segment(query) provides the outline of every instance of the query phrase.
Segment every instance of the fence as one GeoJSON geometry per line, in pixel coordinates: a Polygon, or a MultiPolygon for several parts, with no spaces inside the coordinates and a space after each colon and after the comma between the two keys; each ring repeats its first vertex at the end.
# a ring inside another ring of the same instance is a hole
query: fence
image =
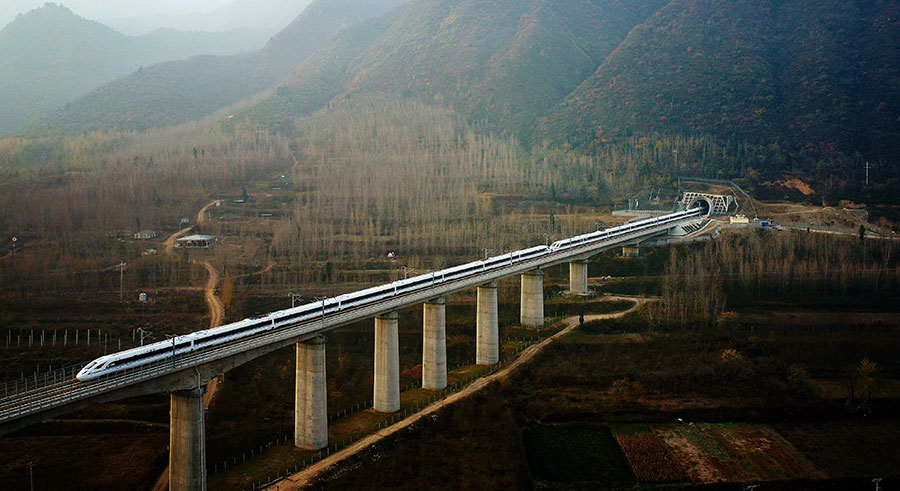
{"type": "MultiPolygon", "coordinates": [[[[105,355],[109,347],[109,342],[112,338],[115,348],[121,351],[123,338],[114,333],[111,335],[109,331],[105,332],[99,329],[71,329],[54,330],[17,329],[19,330],[8,329],[4,348],[9,349],[54,347],[58,345],[62,347],[77,346],[91,346],[93,332],[93,345],[102,347],[105,355]]],[[[132,344],[135,344],[137,329],[132,329],[132,344]]],[[[128,346],[127,338],[125,345],[128,346]]]]}

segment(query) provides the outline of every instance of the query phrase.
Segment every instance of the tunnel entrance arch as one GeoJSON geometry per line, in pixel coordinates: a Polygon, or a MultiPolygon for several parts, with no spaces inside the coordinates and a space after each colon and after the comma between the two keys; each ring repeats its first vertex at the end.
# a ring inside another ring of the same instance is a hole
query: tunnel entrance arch
{"type": "Polygon", "coordinates": [[[714,207],[712,200],[705,196],[700,195],[694,198],[687,207],[688,211],[695,208],[700,208],[702,216],[707,217],[711,216],[713,211],[714,207]]]}

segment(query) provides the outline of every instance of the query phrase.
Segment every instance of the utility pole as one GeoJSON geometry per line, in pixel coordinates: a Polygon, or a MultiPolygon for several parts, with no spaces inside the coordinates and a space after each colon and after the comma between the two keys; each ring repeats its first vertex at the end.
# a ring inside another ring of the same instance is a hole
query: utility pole
{"type": "Polygon", "coordinates": [[[176,350],[176,343],[177,335],[172,335],[166,334],[166,337],[172,340],[172,365],[173,369],[175,368],[176,364],[175,360],[176,350]]]}
{"type": "Polygon", "coordinates": [[[291,298],[291,304],[292,308],[295,307],[296,300],[302,297],[302,295],[293,293],[292,291],[288,294],[291,298]]]}
{"type": "Polygon", "coordinates": [[[321,316],[323,325],[324,327],[326,320],[326,315],[325,313],[327,296],[322,296],[324,297],[314,297],[314,301],[321,301],[322,308],[321,312],[321,316]]]}
{"type": "Polygon", "coordinates": [[[673,149],[675,165],[675,168],[678,169],[678,156],[679,152],[678,149],[673,149]]]}
{"type": "Polygon", "coordinates": [[[483,259],[487,259],[489,254],[494,252],[492,251],[494,250],[487,248],[482,248],[483,255],[483,259]]]}
{"type": "Polygon", "coordinates": [[[869,171],[871,168],[870,162],[866,161],[864,166],[866,174],[866,179],[865,184],[867,188],[869,185],[869,171]]]}
{"type": "Polygon", "coordinates": [[[143,346],[145,338],[149,338],[152,334],[153,333],[149,331],[142,328],[138,328],[137,330],[140,335],[140,346],[143,346]]]}
{"type": "Polygon", "coordinates": [[[25,465],[29,468],[30,484],[30,491],[34,491],[34,487],[33,472],[34,463],[33,462],[29,462],[25,465]]]}

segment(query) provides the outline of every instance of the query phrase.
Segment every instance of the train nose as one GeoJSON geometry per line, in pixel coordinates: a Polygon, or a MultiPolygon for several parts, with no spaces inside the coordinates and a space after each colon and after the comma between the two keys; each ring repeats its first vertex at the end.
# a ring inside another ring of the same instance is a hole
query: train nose
{"type": "Polygon", "coordinates": [[[91,371],[89,367],[84,367],[76,374],[75,378],[80,381],[84,381],[89,379],[89,375],[91,371]]]}

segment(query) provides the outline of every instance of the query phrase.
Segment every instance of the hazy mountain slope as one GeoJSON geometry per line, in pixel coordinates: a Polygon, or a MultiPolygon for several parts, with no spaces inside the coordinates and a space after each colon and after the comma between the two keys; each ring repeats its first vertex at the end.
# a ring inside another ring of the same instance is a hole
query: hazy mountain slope
{"type": "Polygon", "coordinates": [[[495,57],[487,74],[474,92],[469,111],[477,119],[495,119],[499,128],[509,128],[528,141],[535,126],[535,122],[590,75],[605,57],[616,48],[634,26],[642,22],[666,1],[585,1],[557,0],[540,4],[520,19],[517,35],[508,51],[495,57]]]}
{"type": "Polygon", "coordinates": [[[262,50],[246,55],[216,59],[205,57],[162,64],[117,80],[54,112],[31,130],[37,133],[84,131],[101,128],[140,129],[166,124],[173,124],[200,118],[263,90],[274,87],[281,78],[288,76],[312,53],[328,44],[329,40],[345,26],[355,24],[400,4],[405,0],[316,0],[293,22],[283,31],[271,39],[262,50]]]}
{"type": "Polygon", "coordinates": [[[223,107],[223,101],[237,101],[246,94],[245,75],[252,71],[257,61],[256,56],[248,54],[231,56],[199,56],[186,61],[167,62],[140,69],[131,75],[93,91],[76,102],[66,105],[46,118],[33,130],[40,132],[52,132],[75,133],[97,128],[114,129],[127,129],[169,126],[186,121],[185,115],[195,115],[199,117],[210,114],[223,107]],[[168,90],[156,90],[164,85],[168,90]],[[129,94],[128,98],[119,97],[123,94],[129,94]]]}
{"type": "Polygon", "coordinates": [[[579,84],[634,26],[664,2],[647,0],[639,2],[600,0],[537,0],[526,2],[515,0],[476,1],[472,0],[415,0],[401,8],[393,22],[370,46],[358,46],[353,60],[342,58],[341,78],[335,78],[336,71],[330,67],[333,56],[326,50],[301,68],[289,87],[275,96],[279,101],[266,102],[264,111],[279,120],[299,111],[314,109],[336,96],[345,97],[363,94],[384,94],[401,97],[416,97],[425,101],[452,106],[478,120],[484,119],[494,130],[526,133],[538,115],[555,104],[579,84]]]}
{"type": "Polygon", "coordinates": [[[774,101],[773,81],[776,75],[767,57],[773,35],[770,8],[764,0],[674,0],[646,22],[635,28],[590,78],[571,94],[549,118],[548,131],[557,140],[581,144],[612,135],[623,135],[646,131],[688,128],[701,133],[723,127],[732,128],[747,135],[767,130],[774,101]]]}
{"type": "Polygon", "coordinates": [[[282,79],[292,74],[302,62],[306,60],[314,53],[325,46],[336,33],[401,5],[407,0],[328,0],[314,2],[285,28],[270,40],[262,51],[259,64],[253,74],[251,89],[255,91],[272,87],[282,79]]]}
{"type": "Polygon", "coordinates": [[[49,4],[19,17],[0,32],[0,134],[14,130],[45,112],[68,102],[107,82],[130,72],[143,65],[205,53],[234,53],[259,44],[260,40],[250,32],[224,33],[187,33],[169,30],[159,31],[140,37],[125,36],[98,23],[78,17],[64,7],[49,4]]]}
{"type": "Polygon", "coordinates": [[[898,44],[900,40],[896,1],[871,2],[847,0],[788,0],[772,1],[674,0],[645,23],[637,27],[593,75],[551,112],[541,130],[559,144],[590,145],[620,136],[655,131],[686,134],[707,133],[721,137],[768,143],[777,141],[792,148],[838,148],[846,152],[863,151],[879,155],[897,148],[898,88],[898,44]]]}
{"type": "Polygon", "coordinates": [[[283,29],[310,4],[311,0],[236,0],[211,12],[201,12],[185,15],[161,15],[145,17],[135,17],[100,19],[103,23],[123,32],[134,35],[146,34],[159,28],[171,28],[189,31],[200,31],[221,32],[239,29],[247,29],[258,30],[265,34],[267,38],[283,29]]]}
{"type": "Polygon", "coordinates": [[[351,29],[344,30],[333,38],[332,42],[299,70],[291,82],[291,86],[281,85],[271,97],[266,98],[235,119],[249,118],[256,125],[289,125],[295,115],[315,111],[343,93],[344,86],[352,76],[361,55],[389,29],[400,15],[400,11],[393,11],[365,22],[351,29]]]}

